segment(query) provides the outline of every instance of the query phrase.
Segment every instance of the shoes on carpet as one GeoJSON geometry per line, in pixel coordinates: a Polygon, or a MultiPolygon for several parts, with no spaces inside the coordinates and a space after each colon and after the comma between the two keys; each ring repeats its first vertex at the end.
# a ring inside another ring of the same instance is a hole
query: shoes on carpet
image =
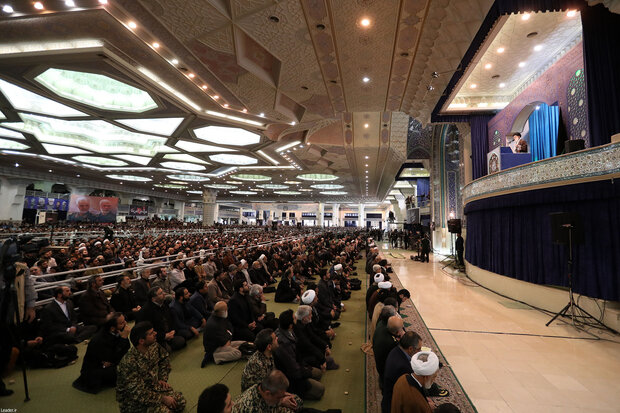
{"type": "Polygon", "coordinates": [[[434,383],[428,391],[428,395],[431,397],[446,397],[450,395],[449,391],[440,387],[435,383],[434,383]]]}
{"type": "Polygon", "coordinates": [[[334,328],[340,327],[339,326],[342,324],[339,322],[333,322],[331,325],[332,330],[334,328]]]}
{"type": "Polygon", "coordinates": [[[0,390],[0,397],[4,397],[12,395],[14,392],[13,390],[4,388],[5,389],[0,390]]]}

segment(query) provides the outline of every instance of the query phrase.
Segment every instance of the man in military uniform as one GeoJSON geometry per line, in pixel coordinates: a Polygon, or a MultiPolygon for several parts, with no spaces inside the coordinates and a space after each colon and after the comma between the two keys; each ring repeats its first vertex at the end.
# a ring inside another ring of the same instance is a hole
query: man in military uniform
{"type": "Polygon", "coordinates": [[[118,367],[116,396],[121,413],[159,413],[180,412],[184,410],[186,402],[181,392],[175,392],[167,382],[171,368],[168,354],[165,349],[156,342],[156,334],[150,322],[139,322],[131,329],[130,338],[133,346],[122,359],[118,367]]]}
{"type": "Polygon", "coordinates": [[[241,381],[241,390],[244,391],[255,384],[261,383],[264,378],[275,368],[273,356],[272,352],[278,348],[278,340],[272,329],[264,329],[258,333],[254,342],[257,350],[249,359],[243,371],[241,381]]]}
{"type": "Polygon", "coordinates": [[[233,413],[290,413],[299,412],[302,408],[302,401],[296,396],[285,391],[289,385],[288,379],[281,371],[273,369],[259,384],[255,384],[242,393],[235,402],[233,409],[233,413]]]}

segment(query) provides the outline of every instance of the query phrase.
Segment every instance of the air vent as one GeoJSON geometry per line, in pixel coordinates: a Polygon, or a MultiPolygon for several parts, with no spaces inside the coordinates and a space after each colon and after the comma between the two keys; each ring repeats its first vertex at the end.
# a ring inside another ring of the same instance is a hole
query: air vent
{"type": "Polygon", "coordinates": [[[529,38],[530,38],[534,37],[538,35],[538,32],[532,32],[528,33],[526,37],[529,38]]]}

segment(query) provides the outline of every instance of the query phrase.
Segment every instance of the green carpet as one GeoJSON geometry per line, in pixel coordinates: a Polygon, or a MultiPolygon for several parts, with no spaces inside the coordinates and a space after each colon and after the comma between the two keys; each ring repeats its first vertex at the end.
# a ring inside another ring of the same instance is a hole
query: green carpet
{"type": "MultiPolygon", "coordinates": [[[[327,389],[321,401],[307,402],[305,406],[319,409],[338,408],[344,412],[357,413],[364,412],[366,408],[365,395],[365,363],[363,355],[359,350],[365,336],[365,299],[366,281],[362,270],[359,277],[363,280],[362,291],[354,291],[350,300],[345,301],[346,310],[341,317],[341,326],[336,329],[337,336],[334,341],[332,354],[341,369],[326,372],[321,380],[327,389]]],[[[16,392],[10,397],[0,399],[0,408],[16,408],[18,412],[77,412],[86,410],[90,413],[118,411],[114,389],[107,389],[94,396],[72,388],[71,383],[78,377],[86,345],[81,343],[78,347],[79,358],[76,364],[56,370],[42,369],[27,371],[31,400],[24,403],[24,389],[20,370],[16,371],[4,380],[8,387],[16,392]]],[[[169,381],[174,389],[183,393],[187,400],[187,411],[195,412],[198,397],[204,388],[218,382],[226,384],[235,398],[240,392],[240,379],[245,364],[245,360],[221,365],[210,364],[202,370],[199,366],[203,356],[202,336],[189,342],[187,347],[171,356],[172,370],[169,381]]],[[[273,311],[276,315],[289,308],[296,308],[295,304],[277,303],[273,301],[275,293],[266,294],[268,311],[273,311]]]]}

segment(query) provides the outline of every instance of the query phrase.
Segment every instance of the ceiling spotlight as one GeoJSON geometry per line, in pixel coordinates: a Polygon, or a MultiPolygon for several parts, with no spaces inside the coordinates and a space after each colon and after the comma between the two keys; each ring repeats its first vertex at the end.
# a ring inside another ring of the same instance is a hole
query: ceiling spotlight
{"type": "Polygon", "coordinates": [[[507,85],[504,83],[500,83],[499,86],[501,88],[503,88],[507,85]]]}
{"type": "Polygon", "coordinates": [[[135,29],[137,28],[137,24],[135,22],[131,21],[129,23],[128,21],[128,25],[131,29],[135,29]]]}
{"type": "Polygon", "coordinates": [[[369,156],[365,156],[365,159],[369,159],[369,156]]]}
{"type": "Polygon", "coordinates": [[[531,15],[528,13],[524,13],[522,17],[521,16],[522,20],[524,20],[525,21],[530,19],[531,15]]]}
{"type": "Polygon", "coordinates": [[[487,70],[492,68],[492,64],[490,63],[486,63],[488,64],[485,64],[484,68],[487,69],[487,70]]]}
{"type": "Polygon", "coordinates": [[[259,115],[259,117],[265,117],[265,114],[261,112],[259,115]]]}
{"type": "Polygon", "coordinates": [[[99,0],[100,5],[101,4],[105,4],[104,5],[108,3],[108,0],[99,0]]]}
{"type": "Polygon", "coordinates": [[[433,91],[435,89],[434,86],[430,85],[428,85],[427,88],[428,91],[433,91]]]}
{"type": "Polygon", "coordinates": [[[364,123],[364,128],[369,128],[369,124],[367,122],[365,125],[364,123]]]}
{"type": "Polygon", "coordinates": [[[5,13],[10,14],[14,12],[14,9],[9,5],[5,5],[2,7],[2,11],[5,13]]]}
{"type": "Polygon", "coordinates": [[[202,89],[205,90],[209,89],[208,88],[208,86],[206,85],[202,85],[202,89]]]}
{"type": "Polygon", "coordinates": [[[576,16],[577,13],[576,10],[569,10],[566,15],[567,15],[567,17],[571,18],[575,16],[576,16]]]}
{"type": "Polygon", "coordinates": [[[295,123],[297,122],[293,121],[289,124],[293,126],[297,124],[295,123]]]}
{"type": "Polygon", "coordinates": [[[542,50],[543,46],[541,45],[537,45],[534,47],[534,51],[538,51],[542,50]]]}
{"type": "Polygon", "coordinates": [[[471,84],[470,87],[470,88],[475,89],[477,86],[477,84],[473,83],[475,84],[471,84]]]}
{"type": "Polygon", "coordinates": [[[433,78],[437,78],[439,77],[439,73],[435,71],[433,73],[432,71],[431,77],[433,78]]]}
{"type": "Polygon", "coordinates": [[[229,106],[230,105],[226,103],[224,104],[223,105],[224,108],[228,108],[229,106]]]}
{"type": "Polygon", "coordinates": [[[190,73],[187,75],[191,78],[194,78],[195,76],[195,74],[191,73],[190,73]]]}
{"type": "Polygon", "coordinates": [[[527,64],[524,62],[519,62],[518,66],[521,67],[523,67],[527,64]]]}
{"type": "Polygon", "coordinates": [[[79,178],[80,176],[80,174],[78,174],[75,176],[79,178]]]}
{"type": "Polygon", "coordinates": [[[214,95],[213,98],[214,100],[218,100],[219,98],[219,96],[218,95],[214,95]]]}
{"type": "Polygon", "coordinates": [[[65,0],[65,5],[68,7],[75,7],[75,2],[72,0],[65,0]]]}
{"type": "Polygon", "coordinates": [[[51,169],[49,169],[48,172],[51,173],[54,171],[51,169]]]}
{"type": "Polygon", "coordinates": [[[368,167],[368,164],[365,164],[365,167],[368,167]]]}
{"type": "Polygon", "coordinates": [[[172,59],[171,62],[173,65],[176,65],[180,62],[176,59],[172,59]]]}
{"type": "Polygon", "coordinates": [[[43,10],[44,8],[43,4],[40,2],[35,2],[34,4],[34,8],[38,10],[43,10]]]}
{"type": "Polygon", "coordinates": [[[370,20],[368,18],[364,18],[360,21],[360,25],[364,27],[366,27],[370,26],[370,20]]]}
{"type": "Polygon", "coordinates": [[[20,166],[19,163],[15,163],[14,165],[15,167],[19,167],[20,166]]]}
{"type": "Polygon", "coordinates": [[[365,83],[368,83],[370,80],[371,79],[367,77],[363,77],[362,81],[365,83]]]}
{"type": "Polygon", "coordinates": [[[160,44],[156,42],[155,41],[152,45],[153,47],[157,49],[158,48],[160,47],[160,44]]]}
{"type": "Polygon", "coordinates": [[[505,48],[503,47],[499,47],[497,50],[498,53],[503,53],[505,50],[505,48]]]}

